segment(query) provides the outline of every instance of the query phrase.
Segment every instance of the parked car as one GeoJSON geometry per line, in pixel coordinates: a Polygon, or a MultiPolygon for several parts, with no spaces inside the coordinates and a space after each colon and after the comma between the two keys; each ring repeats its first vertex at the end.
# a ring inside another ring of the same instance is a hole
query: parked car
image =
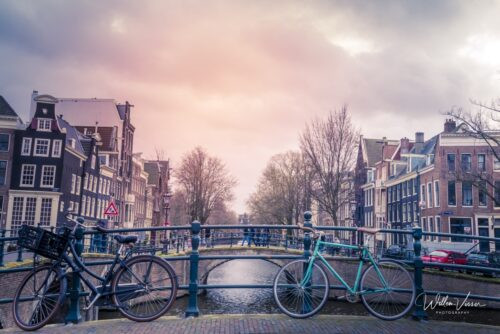
{"type": "MultiPolygon", "coordinates": [[[[464,253],[448,250],[435,250],[426,255],[422,256],[422,260],[425,262],[430,262],[450,264],[467,265],[467,257],[464,253]]],[[[438,269],[442,270],[445,268],[440,268],[438,269]]]]}
{"type": "MultiPolygon", "coordinates": [[[[468,265],[500,269],[500,252],[492,252],[490,253],[472,253],[468,255],[467,260],[468,265]]],[[[480,271],[468,270],[467,273],[480,272],[484,274],[485,276],[494,277],[498,276],[498,274],[480,271]]]]}
{"type": "Polygon", "coordinates": [[[400,259],[405,259],[406,257],[406,246],[402,245],[394,244],[390,246],[389,246],[383,254],[383,257],[387,258],[400,259]]]}

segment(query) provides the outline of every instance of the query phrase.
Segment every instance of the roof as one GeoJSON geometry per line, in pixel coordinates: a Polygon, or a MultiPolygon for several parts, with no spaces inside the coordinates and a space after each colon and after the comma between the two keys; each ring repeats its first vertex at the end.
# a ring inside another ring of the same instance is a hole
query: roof
{"type": "Polygon", "coordinates": [[[17,117],[19,117],[12,107],[9,104],[4,98],[4,97],[0,95],[0,116],[17,117]]]}
{"type": "Polygon", "coordinates": [[[434,154],[438,137],[440,136],[438,134],[430,139],[424,142],[423,145],[414,145],[413,147],[410,151],[410,153],[417,154],[427,155],[428,154],[434,154]]]}
{"type": "MultiPolygon", "coordinates": [[[[107,127],[97,127],[97,132],[100,136],[102,145],[100,149],[102,151],[118,151],[118,146],[116,142],[117,138],[117,127],[105,126],[107,127]]],[[[93,134],[95,131],[95,126],[90,126],[92,125],[86,126],[80,125],[74,127],[80,132],[86,134],[93,134]]]]}
{"type": "Polygon", "coordinates": [[[363,138],[363,145],[367,159],[367,163],[368,167],[374,167],[376,163],[383,159],[383,147],[385,142],[389,146],[396,146],[400,143],[398,141],[383,139],[373,139],[363,138]]]}
{"type": "Polygon", "coordinates": [[[59,98],[56,110],[57,115],[63,115],[64,119],[77,126],[89,124],[95,126],[97,121],[99,126],[109,127],[116,126],[121,129],[122,122],[117,107],[116,101],[112,99],[82,98],[59,98]]]}
{"type": "Polygon", "coordinates": [[[74,149],[80,154],[88,156],[88,152],[90,151],[89,143],[91,142],[91,139],[79,132],[76,128],[72,126],[65,120],[61,117],[58,117],[57,119],[60,129],[65,129],[66,133],[66,145],[71,147],[71,140],[74,140],[75,144],[74,149]]]}
{"type": "Polygon", "coordinates": [[[158,185],[159,181],[160,173],[160,167],[159,163],[155,162],[144,162],[144,171],[148,173],[148,184],[157,185],[158,185]]]}

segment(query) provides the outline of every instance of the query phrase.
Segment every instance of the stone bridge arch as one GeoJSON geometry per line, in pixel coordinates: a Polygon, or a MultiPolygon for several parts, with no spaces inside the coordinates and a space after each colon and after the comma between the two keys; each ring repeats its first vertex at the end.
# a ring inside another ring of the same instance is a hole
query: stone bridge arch
{"type": "MultiPolygon", "coordinates": [[[[199,249],[200,256],[233,255],[268,255],[270,258],[257,259],[259,260],[268,262],[280,268],[289,262],[295,259],[272,259],[271,256],[276,255],[302,255],[303,251],[299,250],[279,248],[274,248],[241,247],[235,247],[229,248],[215,248],[199,249]]],[[[208,277],[213,270],[225,263],[239,259],[214,259],[212,260],[200,260],[199,264],[198,275],[200,284],[207,284],[208,277]]]]}

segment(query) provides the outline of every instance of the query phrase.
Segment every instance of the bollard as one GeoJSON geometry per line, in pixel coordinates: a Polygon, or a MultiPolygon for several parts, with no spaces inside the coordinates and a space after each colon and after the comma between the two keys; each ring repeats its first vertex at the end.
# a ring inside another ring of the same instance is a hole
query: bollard
{"type": "Polygon", "coordinates": [[[0,241],[0,267],[3,266],[4,266],[4,242],[3,238],[5,238],[6,232],[7,231],[3,229],[2,231],[1,229],[0,235],[2,239],[0,241]]]}
{"type": "Polygon", "coordinates": [[[180,247],[179,240],[179,236],[176,236],[176,252],[179,253],[180,247]]]}
{"type": "Polygon", "coordinates": [[[422,231],[421,227],[413,227],[414,249],[414,281],[416,292],[415,309],[412,315],[413,319],[420,321],[424,320],[428,320],[428,316],[424,308],[424,299],[425,293],[422,287],[423,279],[423,262],[421,258],[421,245],[422,231]]]}
{"type": "Polygon", "coordinates": [[[231,231],[230,236],[230,248],[232,248],[233,244],[233,234],[231,231]]]}
{"type": "MultiPolygon", "coordinates": [[[[66,324],[67,323],[71,322],[75,324],[80,322],[82,318],[80,312],[80,272],[72,272],[72,281],[71,288],[69,288],[70,307],[69,308],[68,313],[65,319],[66,324]]],[[[82,227],[78,226],[75,231],[75,241],[76,239],[75,248],[76,253],[79,257],[82,253],[83,249],[83,233],[84,231],[82,227]]]]}
{"type": "Polygon", "coordinates": [[[288,247],[288,234],[285,234],[285,248],[287,251],[288,247]]]}
{"type": "Polygon", "coordinates": [[[198,249],[200,242],[200,235],[201,225],[198,221],[194,221],[191,225],[191,231],[192,235],[191,242],[192,249],[190,257],[190,271],[189,294],[188,306],[185,314],[186,317],[194,316],[195,317],[199,316],[199,309],[197,304],[198,284],[198,275],[199,253],[198,249]]]}
{"type": "Polygon", "coordinates": [[[18,247],[17,261],[16,259],[17,262],[22,262],[23,252],[23,248],[19,246],[18,247]]]}

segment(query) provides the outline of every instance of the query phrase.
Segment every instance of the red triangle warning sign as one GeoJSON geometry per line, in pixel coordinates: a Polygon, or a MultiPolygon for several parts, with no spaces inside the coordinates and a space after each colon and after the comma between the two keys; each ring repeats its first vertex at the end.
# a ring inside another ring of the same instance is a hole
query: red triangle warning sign
{"type": "Polygon", "coordinates": [[[116,216],[119,215],[119,214],[118,210],[114,202],[110,202],[108,206],[104,212],[104,215],[116,216]]]}

